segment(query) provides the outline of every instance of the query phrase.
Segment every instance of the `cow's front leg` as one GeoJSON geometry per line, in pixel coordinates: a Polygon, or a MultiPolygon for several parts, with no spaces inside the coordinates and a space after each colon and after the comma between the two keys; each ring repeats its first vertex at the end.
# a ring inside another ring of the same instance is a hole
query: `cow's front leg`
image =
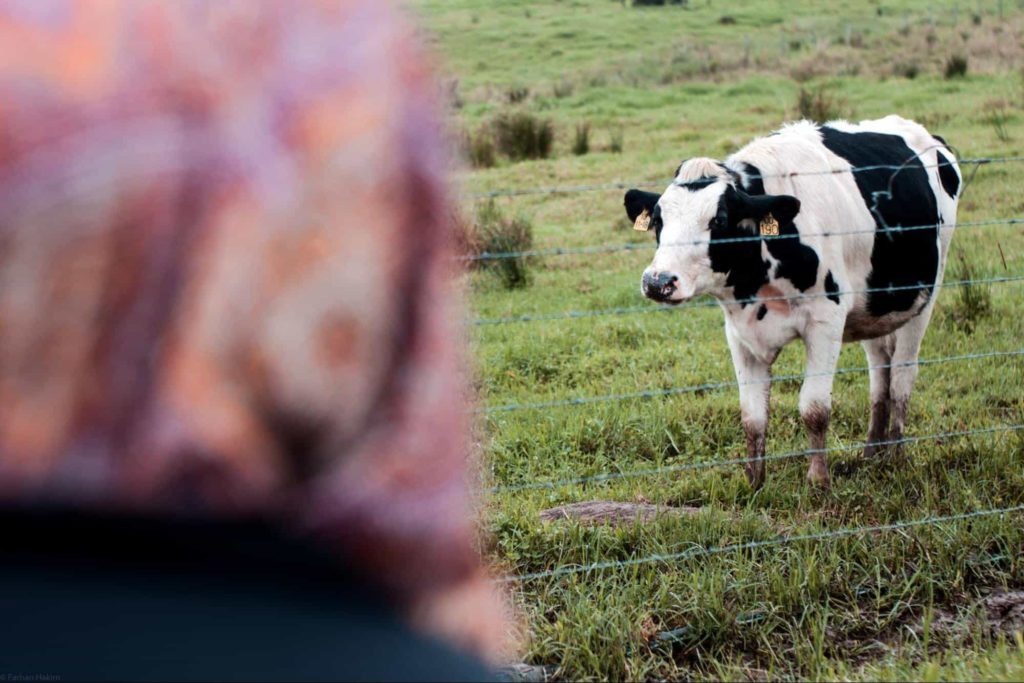
{"type": "Polygon", "coordinates": [[[842,344],[842,327],[820,324],[811,328],[804,336],[807,355],[805,376],[800,395],[800,414],[809,433],[811,452],[807,479],[811,484],[828,489],[830,482],[828,467],[825,452],[826,436],[830,418],[832,388],[835,370],[842,344]]]}
{"type": "Polygon", "coordinates": [[[752,488],[756,490],[763,485],[765,478],[765,464],[764,460],[771,384],[771,363],[758,358],[747,349],[731,326],[727,322],[726,331],[739,390],[742,424],[746,440],[747,462],[745,468],[748,480],[752,488]]]}

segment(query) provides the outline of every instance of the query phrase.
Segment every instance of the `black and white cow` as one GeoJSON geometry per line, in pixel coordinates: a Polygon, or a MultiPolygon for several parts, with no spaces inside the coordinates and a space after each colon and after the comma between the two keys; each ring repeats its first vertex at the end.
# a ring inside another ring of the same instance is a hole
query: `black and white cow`
{"type": "MultiPolygon", "coordinates": [[[[770,136],[757,139],[722,162],[706,158],[689,159],[680,166],[671,185],[661,194],[630,190],[625,197],[626,211],[639,229],[652,228],[658,240],[656,255],[642,277],[642,294],[656,301],[677,304],[706,293],[718,299],[725,314],[725,329],[738,383],[748,457],[747,476],[755,489],[764,482],[764,456],[772,365],[783,346],[800,337],[806,346],[806,374],[800,394],[800,413],[810,435],[811,449],[823,449],[830,415],[833,375],[843,342],[862,341],[870,366],[871,416],[865,457],[876,453],[885,443],[901,439],[921,342],[930,319],[952,236],[962,178],[954,156],[941,138],[929,134],[920,124],[895,116],[853,124],[841,120],[820,126],[806,121],[789,124],[770,136]]],[[[828,487],[829,475],[824,453],[811,455],[807,477],[811,483],[828,487]]]]}

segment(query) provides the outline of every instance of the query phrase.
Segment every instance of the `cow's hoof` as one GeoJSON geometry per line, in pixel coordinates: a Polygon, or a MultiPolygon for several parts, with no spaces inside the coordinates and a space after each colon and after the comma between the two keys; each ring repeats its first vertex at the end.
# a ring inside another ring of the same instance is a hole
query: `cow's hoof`
{"type": "Polygon", "coordinates": [[[745,471],[749,484],[754,491],[758,490],[763,486],[765,479],[765,467],[762,461],[757,463],[749,463],[745,465],[745,471]]]}
{"type": "Polygon", "coordinates": [[[868,443],[863,450],[863,457],[868,460],[885,455],[887,449],[885,445],[880,444],[868,443]]]}
{"type": "Polygon", "coordinates": [[[826,490],[830,489],[830,478],[827,465],[821,464],[812,464],[808,470],[806,478],[809,484],[817,489],[826,490]]]}

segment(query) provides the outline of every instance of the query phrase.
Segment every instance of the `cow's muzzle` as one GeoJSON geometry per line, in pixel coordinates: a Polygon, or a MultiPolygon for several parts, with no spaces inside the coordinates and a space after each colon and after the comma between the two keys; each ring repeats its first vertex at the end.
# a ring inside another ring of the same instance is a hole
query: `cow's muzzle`
{"type": "Polygon", "coordinates": [[[658,302],[679,303],[679,298],[673,299],[673,295],[677,292],[679,280],[677,276],[671,273],[661,273],[653,271],[645,271],[642,278],[641,288],[643,293],[646,297],[658,302]]]}

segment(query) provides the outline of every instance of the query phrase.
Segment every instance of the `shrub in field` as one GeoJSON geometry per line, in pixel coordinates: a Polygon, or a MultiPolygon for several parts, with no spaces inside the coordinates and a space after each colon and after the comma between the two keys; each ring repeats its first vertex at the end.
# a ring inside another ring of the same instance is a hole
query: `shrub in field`
{"type": "Polygon", "coordinates": [[[496,162],[496,156],[494,144],[490,131],[486,127],[482,127],[474,133],[466,133],[464,137],[464,146],[466,155],[471,165],[475,168],[489,168],[494,166],[496,162]]]}
{"type": "Polygon", "coordinates": [[[491,123],[497,148],[501,152],[513,160],[544,158],[550,156],[554,135],[553,124],[526,112],[507,112],[497,116],[491,123]]]}
{"type": "Polygon", "coordinates": [[[564,79],[554,84],[552,90],[553,94],[556,99],[560,99],[568,97],[572,95],[574,91],[574,82],[564,79]]]}
{"type": "Polygon", "coordinates": [[[895,65],[893,70],[895,75],[911,80],[915,78],[919,75],[919,65],[913,61],[909,61],[905,62],[900,62],[895,65]]]}
{"type": "Polygon", "coordinates": [[[609,149],[612,153],[622,154],[624,145],[624,135],[621,128],[615,130],[611,133],[609,149]]]}
{"type": "MultiPolygon", "coordinates": [[[[957,328],[968,334],[973,333],[979,320],[986,317],[991,313],[992,305],[991,289],[988,285],[972,284],[957,285],[956,292],[950,314],[953,321],[957,328]]],[[[950,281],[966,281],[976,279],[976,273],[962,252],[959,252],[950,281]]]]}
{"type": "Polygon", "coordinates": [[[824,86],[819,86],[815,91],[803,87],[799,90],[796,106],[798,113],[802,118],[821,123],[843,116],[844,102],[840,99],[833,97],[827,93],[824,86]]]}
{"type": "Polygon", "coordinates": [[[576,125],[575,134],[572,150],[573,154],[579,156],[587,154],[590,148],[589,142],[590,128],[590,124],[586,122],[576,125]]]}
{"type": "Polygon", "coordinates": [[[517,104],[523,102],[529,97],[530,91],[528,87],[510,87],[506,92],[506,98],[509,104],[517,104]]]}
{"type": "MultiPolygon", "coordinates": [[[[504,215],[494,200],[490,199],[477,205],[476,210],[475,222],[472,227],[472,234],[464,241],[478,254],[492,254],[510,252],[518,252],[530,249],[533,243],[533,231],[531,222],[522,216],[510,218],[504,215]]],[[[479,267],[495,273],[506,289],[516,289],[526,286],[529,281],[528,273],[529,257],[522,256],[518,257],[476,261],[479,267]]]]}
{"type": "Polygon", "coordinates": [[[966,56],[960,55],[953,55],[946,61],[944,72],[945,78],[949,79],[963,77],[966,75],[968,68],[968,60],[966,56]]]}

